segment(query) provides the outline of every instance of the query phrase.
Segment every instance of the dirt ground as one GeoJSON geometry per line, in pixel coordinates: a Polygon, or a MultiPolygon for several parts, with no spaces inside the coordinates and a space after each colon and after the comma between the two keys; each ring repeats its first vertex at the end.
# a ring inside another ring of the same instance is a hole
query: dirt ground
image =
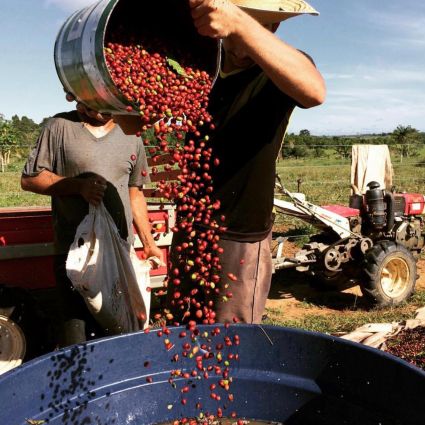
{"type": "MultiPolygon", "coordinates": [[[[330,315],[347,314],[347,310],[351,310],[355,308],[363,308],[367,309],[367,303],[363,300],[361,291],[359,286],[355,286],[347,289],[324,291],[316,289],[309,284],[306,274],[297,272],[294,270],[280,270],[275,273],[272,282],[272,286],[266,306],[266,308],[281,310],[286,319],[297,319],[304,316],[308,308],[308,314],[316,315],[330,315]]],[[[416,291],[425,291],[425,259],[420,259],[417,264],[419,277],[416,284],[416,291]]],[[[287,241],[282,255],[290,257],[299,249],[296,245],[287,241]]]]}

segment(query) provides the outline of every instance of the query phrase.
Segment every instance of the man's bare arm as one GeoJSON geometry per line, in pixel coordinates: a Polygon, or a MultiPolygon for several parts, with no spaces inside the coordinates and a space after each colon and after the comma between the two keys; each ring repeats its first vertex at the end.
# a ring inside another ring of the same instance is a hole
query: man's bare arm
{"type": "Polygon", "coordinates": [[[102,201],[106,187],[106,181],[102,176],[95,175],[85,178],[68,178],[60,176],[47,170],[44,170],[34,177],[22,175],[21,180],[21,186],[23,190],[33,192],[39,194],[53,196],[63,196],[80,195],[88,202],[94,205],[98,205],[102,201]]]}
{"type": "Polygon", "coordinates": [[[152,228],[148,216],[147,204],[142,191],[136,187],[130,187],[129,192],[134,225],[141,241],[144,247],[144,251],[147,257],[157,257],[163,261],[161,249],[157,247],[154,240],[151,232],[152,228]]]}
{"type": "Polygon", "coordinates": [[[326,93],[324,80],[312,61],[303,53],[281,40],[274,34],[266,29],[251,17],[247,16],[252,22],[248,31],[243,26],[230,36],[235,42],[243,46],[248,54],[264,71],[280,90],[295,100],[301,105],[306,108],[317,106],[324,102],[326,93]]]}
{"type": "Polygon", "coordinates": [[[189,0],[189,4],[192,10],[192,16],[199,33],[209,37],[228,39],[259,65],[280,90],[295,100],[301,105],[307,108],[319,105],[325,100],[326,88],[323,78],[310,59],[305,55],[280,39],[241,9],[228,0],[189,0]]]}

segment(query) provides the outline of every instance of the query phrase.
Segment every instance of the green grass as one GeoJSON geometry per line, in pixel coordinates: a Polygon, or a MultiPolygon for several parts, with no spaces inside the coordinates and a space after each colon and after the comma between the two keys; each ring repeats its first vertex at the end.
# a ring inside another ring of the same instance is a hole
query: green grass
{"type": "MultiPolygon", "coordinates": [[[[326,157],[315,158],[311,157],[297,160],[293,159],[280,160],[277,165],[277,171],[285,185],[291,191],[297,192],[298,188],[297,180],[301,179],[300,191],[306,194],[308,200],[321,205],[336,203],[347,204],[350,196],[350,160],[339,159],[329,150],[326,157]]],[[[22,156],[14,160],[8,167],[6,173],[0,173],[0,207],[49,205],[49,198],[22,192],[20,188],[20,175],[26,159],[22,156]]],[[[413,158],[404,159],[402,163],[393,155],[393,164],[395,176],[394,184],[401,190],[422,193],[425,187],[425,147],[413,158]]],[[[291,218],[289,224],[294,223],[291,218]]]]}
{"type": "Polygon", "coordinates": [[[316,307],[310,304],[301,303],[299,307],[305,310],[303,317],[299,319],[285,319],[285,311],[278,309],[267,309],[267,318],[263,323],[272,325],[303,329],[313,331],[330,334],[348,333],[365,324],[370,323],[384,323],[399,322],[405,320],[414,318],[416,309],[425,306],[425,291],[418,291],[409,301],[399,306],[385,309],[376,309],[368,311],[362,310],[353,311],[349,310],[342,311],[345,314],[322,314],[318,313],[314,314],[308,312],[309,308],[316,307]]]}
{"type": "Polygon", "coordinates": [[[281,214],[277,214],[275,221],[275,226],[273,232],[277,235],[281,237],[287,238],[287,240],[295,243],[300,248],[304,245],[309,241],[311,235],[315,233],[314,227],[308,224],[307,225],[300,220],[294,219],[291,227],[286,230],[282,231],[278,230],[281,225],[286,228],[289,222],[288,218],[281,214]]]}
{"type": "Polygon", "coordinates": [[[38,195],[29,192],[25,192],[21,189],[20,184],[21,173],[25,162],[23,159],[19,161],[16,161],[9,165],[5,173],[0,173],[0,207],[13,207],[36,206],[50,206],[50,197],[38,195]]]}
{"type": "MultiPolygon", "coordinates": [[[[277,171],[287,189],[294,192],[298,192],[298,180],[301,180],[300,191],[306,194],[308,200],[317,204],[343,203],[347,204],[350,196],[350,186],[351,164],[350,160],[344,160],[316,158],[296,160],[288,160],[280,161],[277,166],[277,171]]],[[[425,182],[425,168],[421,157],[405,159],[402,164],[393,160],[394,176],[394,184],[398,190],[403,190],[420,193],[424,190],[425,182]]]]}

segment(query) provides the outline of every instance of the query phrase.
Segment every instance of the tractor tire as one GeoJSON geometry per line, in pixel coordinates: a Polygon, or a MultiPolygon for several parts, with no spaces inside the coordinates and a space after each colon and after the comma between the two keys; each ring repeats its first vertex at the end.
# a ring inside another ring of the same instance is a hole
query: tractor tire
{"type": "Polygon", "coordinates": [[[17,288],[0,287],[0,309],[11,309],[12,313],[8,318],[10,322],[15,324],[21,330],[25,340],[26,353],[23,361],[27,361],[39,356],[51,350],[52,347],[49,339],[47,322],[44,316],[37,307],[37,303],[28,291],[17,288]]]}
{"type": "Polygon", "coordinates": [[[26,340],[23,332],[17,324],[8,317],[0,314],[0,375],[9,371],[21,365],[25,359],[26,351],[26,340]]]}
{"type": "Polygon", "coordinates": [[[398,305],[405,301],[411,296],[414,291],[417,278],[417,271],[416,262],[410,251],[403,246],[390,241],[382,241],[373,246],[365,255],[363,269],[363,277],[361,280],[361,288],[364,296],[376,305],[382,307],[398,305]]]}

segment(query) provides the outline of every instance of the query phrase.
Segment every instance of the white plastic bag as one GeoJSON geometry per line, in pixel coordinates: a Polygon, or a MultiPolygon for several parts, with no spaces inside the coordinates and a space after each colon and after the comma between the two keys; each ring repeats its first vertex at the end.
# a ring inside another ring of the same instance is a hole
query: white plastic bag
{"type": "Polygon", "coordinates": [[[91,313],[109,335],[136,331],[144,328],[149,323],[150,295],[148,288],[150,284],[149,272],[150,268],[149,262],[139,260],[133,247],[121,238],[114,222],[102,202],[98,207],[90,206],[89,213],[80,224],[77,230],[74,242],[71,246],[66,263],[67,275],[76,289],[83,297],[91,313]]]}

